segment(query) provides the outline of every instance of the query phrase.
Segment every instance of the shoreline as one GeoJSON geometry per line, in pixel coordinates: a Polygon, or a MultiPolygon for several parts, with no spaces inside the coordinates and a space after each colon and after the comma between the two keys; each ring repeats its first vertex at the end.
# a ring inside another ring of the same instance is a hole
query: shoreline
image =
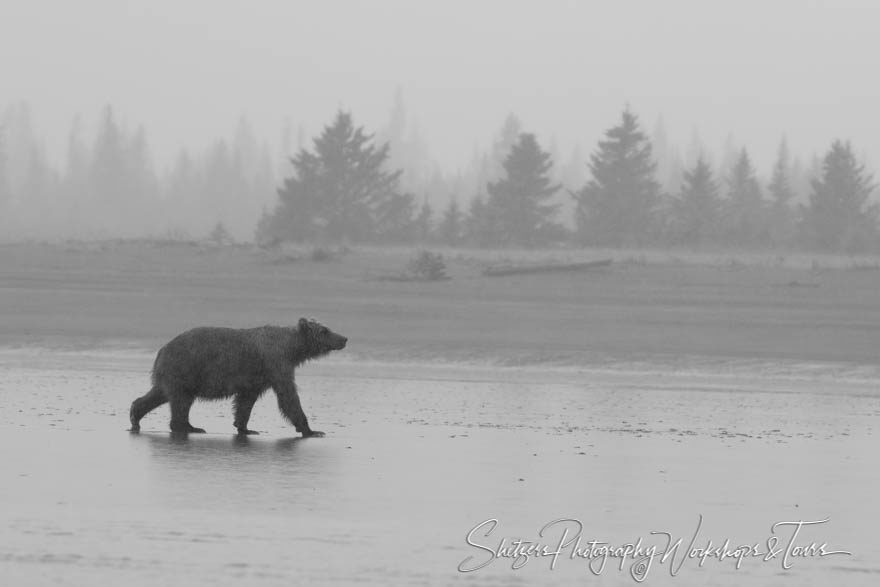
{"type": "MultiPolygon", "coordinates": [[[[614,359],[607,356],[599,361],[579,363],[557,362],[514,364],[509,357],[492,360],[463,361],[441,357],[433,361],[384,358],[351,353],[344,356],[328,356],[297,367],[297,377],[323,377],[426,381],[493,382],[519,382],[529,384],[591,385],[610,380],[619,385],[629,378],[656,377],[654,385],[659,391],[669,387],[699,389],[703,391],[756,390],[765,391],[763,383],[773,381],[777,393],[796,392],[802,388],[831,384],[838,388],[871,389],[880,397],[880,365],[830,361],[782,361],[693,355],[688,357],[659,355],[641,360],[614,359]]],[[[89,346],[0,345],[0,367],[37,369],[60,368],[72,370],[142,372],[148,377],[155,355],[156,348],[130,344],[89,346]]]]}

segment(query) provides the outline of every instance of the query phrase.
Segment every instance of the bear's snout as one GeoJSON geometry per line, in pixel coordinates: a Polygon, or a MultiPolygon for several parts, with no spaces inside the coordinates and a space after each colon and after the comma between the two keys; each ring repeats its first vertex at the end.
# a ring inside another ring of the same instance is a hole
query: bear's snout
{"type": "Polygon", "coordinates": [[[324,342],[325,347],[330,350],[340,350],[344,349],[348,341],[347,337],[341,335],[336,333],[330,333],[330,336],[327,337],[324,342]]]}

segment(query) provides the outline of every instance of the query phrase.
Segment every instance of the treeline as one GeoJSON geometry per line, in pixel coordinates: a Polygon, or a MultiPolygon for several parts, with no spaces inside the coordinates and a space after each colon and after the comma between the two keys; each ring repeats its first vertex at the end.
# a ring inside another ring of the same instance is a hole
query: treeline
{"type": "Polygon", "coordinates": [[[231,140],[219,139],[196,155],[183,149],[169,168],[159,172],[154,164],[144,128],[130,130],[120,123],[110,106],[103,109],[91,139],[87,139],[85,125],[76,119],[68,135],[66,158],[61,170],[50,164],[44,147],[34,131],[29,108],[23,103],[7,109],[0,128],[0,239],[41,238],[60,238],[155,237],[181,239],[202,238],[220,223],[234,238],[251,240],[262,207],[272,204],[275,188],[274,167],[266,145],[260,145],[245,121],[240,122],[231,140]]]}
{"type": "Polygon", "coordinates": [[[291,128],[283,129],[281,151],[273,157],[242,120],[231,140],[219,140],[197,156],[183,150],[171,167],[158,174],[152,163],[143,128],[130,132],[116,120],[110,107],[104,110],[92,142],[85,142],[79,123],[70,132],[66,165],[61,172],[52,168],[31,128],[28,109],[21,105],[6,112],[0,131],[0,226],[3,238],[141,236],[226,239],[229,232],[236,240],[374,243],[441,243],[453,246],[505,247],[576,246],[630,247],[661,246],[809,249],[851,253],[880,250],[877,204],[870,199],[876,185],[847,142],[835,141],[808,171],[791,156],[783,140],[768,177],[761,177],[746,149],[727,147],[717,166],[698,140],[692,141],[686,162],[668,142],[660,125],[649,138],[635,114],[625,109],[618,123],[610,127],[587,158],[577,148],[563,164],[554,144],[544,146],[509,115],[489,150],[475,153],[472,163],[454,176],[442,172],[432,165],[417,131],[410,127],[399,93],[387,125],[373,135],[354,123],[351,113],[341,112],[310,142],[300,128],[297,152],[291,157],[291,128]]]}
{"type": "Polygon", "coordinates": [[[878,205],[869,200],[875,186],[849,144],[835,140],[822,161],[806,202],[795,205],[788,150],[783,141],[768,186],[762,186],[747,150],[740,150],[725,177],[716,177],[704,154],[700,154],[691,168],[684,170],[678,193],[668,194],[657,180],[651,142],[641,129],[636,115],[626,109],[619,124],[608,130],[587,164],[591,178],[577,190],[566,190],[552,177],[552,156],[540,146],[534,134],[520,132],[505,155],[498,179],[486,182],[484,191],[473,196],[465,212],[454,197],[437,213],[426,200],[419,206],[415,196],[400,189],[401,170],[388,170],[389,144],[376,144],[362,128],[355,127],[350,114],[341,112],[314,142],[314,150],[302,149],[292,161],[295,173],[284,181],[275,210],[264,215],[258,226],[258,238],[265,240],[380,242],[433,241],[454,245],[536,247],[572,243],[601,247],[688,246],[724,246],[741,248],[804,247],[834,252],[857,253],[879,249],[878,205]],[[560,202],[554,198],[562,191],[573,201],[574,224],[569,230],[560,220],[560,202]]]}

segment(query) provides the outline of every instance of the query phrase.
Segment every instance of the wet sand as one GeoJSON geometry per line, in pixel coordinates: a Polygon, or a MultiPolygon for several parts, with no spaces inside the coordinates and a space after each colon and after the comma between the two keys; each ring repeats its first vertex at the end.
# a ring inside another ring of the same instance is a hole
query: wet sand
{"type": "Polygon", "coordinates": [[[282,421],[269,394],[256,405],[251,423],[262,435],[239,440],[233,434],[230,402],[195,404],[191,420],[209,434],[175,438],[167,432],[167,406],[145,417],[140,435],[126,432],[129,401],[146,390],[152,352],[99,350],[70,352],[34,348],[0,350],[0,441],[4,445],[0,490],[0,575],[8,585],[338,585],[632,585],[629,559],[620,571],[613,560],[598,576],[566,550],[551,571],[549,557],[533,557],[517,571],[505,557],[467,574],[457,569],[489,560],[486,549],[466,544],[467,533],[486,519],[499,520],[490,537],[476,533],[476,543],[494,549],[502,538],[557,542],[561,525],[538,537],[542,525],[567,517],[583,522],[583,541],[664,543],[650,531],[667,531],[688,545],[702,514],[698,543],[765,544],[775,521],[831,520],[803,530],[797,544],[828,543],[828,550],[850,550],[854,554],[800,558],[785,572],[779,559],[746,558],[738,571],[733,560],[685,561],[674,579],[669,572],[677,560],[652,566],[646,582],[657,585],[875,585],[880,578],[876,453],[880,403],[880,383],[874,371],[827,364],[731,362],[690,367],[620,363],[582,368],[369,362],[327,358],[297,372],[304,404],[314,427],[328,433],[325,438],[300,439],[282,421]]]}

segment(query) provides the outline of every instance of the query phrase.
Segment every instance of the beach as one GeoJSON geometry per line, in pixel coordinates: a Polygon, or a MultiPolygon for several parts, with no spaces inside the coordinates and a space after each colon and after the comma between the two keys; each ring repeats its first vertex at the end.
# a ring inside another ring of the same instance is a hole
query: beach
{"type": "MultiPolygon", "coordinates": [[[[0,439],[5,447],[0,482],[0,573],[9,584],[328,585],[633,585],[638,577],[653,585],[875,585],[880,570],[874,521],[880,518],[875,451],[880,413],[880,376],[862,342],[873,343],[877,300],[866,296],[875,272],[839,272],[815,288],[777,288],[773,283],[808,278],[807,270],[786,269],[758,293],[745,286],[771,274],[766,268],[733,272],[727,285],[729,315],[675,306],[656,266],[594,275],[562,276],[540,297],[533,277],[495,286],[467,276],[465,284],[377,284],[345,265],[295,265],[288,275],[276,274],[277,265],[241,265],[267,277],[258,288],[239,271],[160,281],[158,257],[146,255],[131,278],[119,279],[121,252],[111,252],[87,271],[57,261],[86,254],[38,251],[16,266],[6,249],[2,298],[7,327],[0,352],[0,439]],[[190,418],[206,435],[170,435],[166,405],[145,417],[139,435],[128,432],[128,405],[149,388],[149,372],[159,344],[188,321],[211,324],[283,323],[281,315],[295,315],[296,302],[351,339],[350,349],[299,367],[296,375],[305,412],[326,437],[301,439],[278,413],[271,391],[257,403],[250,423],[259,436],[234,436],[231,402],[197,402],[190,418]],[[738,351],[761,327],[792,340],[773,354],[738,351]],[[830,338],[826,353],[814,339],[790,336],[797,314],[816,310],[813,330],[830,338]],[[680,548],[664,560],[626,554],[627,545],[660,552],[680,539],[680,548]],[[637,332],[602,335],[625,303],[619,323],[637,332]],[[714,342],[701,353],[696,332],[712,330],[714,342]],[[671,341],[663,353],[652,348],[652,337],[671,341]],[[68,276],[58,288],[50,283],[55,271],[68,276]],[[487,300],[464,303],[485,287],[487,300]],[[772,308],[780,308],[775,323],[765,321],[772,308]],[[406,298],[399,314],[387,308],[406,298]],[[564,324],[578,326],[555,338],[564,324]],[[300,281],[295,272],[318,274],[300,281]],[[144,294],[139,279],[155,288],[144,294]]],[[[723,273],[711,267],[699,273],[708,281],[723,273]]],[[[139,252],[125,261],[135,267],[139,252]]]]}

